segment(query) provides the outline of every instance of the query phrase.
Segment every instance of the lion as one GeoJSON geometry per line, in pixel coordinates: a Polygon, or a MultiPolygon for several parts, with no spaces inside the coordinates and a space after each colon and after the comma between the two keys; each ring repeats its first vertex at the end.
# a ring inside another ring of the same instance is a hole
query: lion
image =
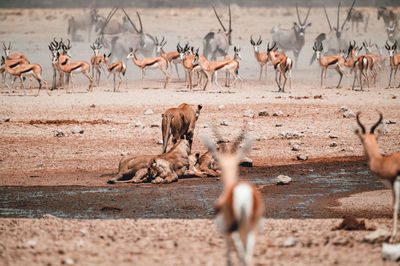
{"type": "Polygon", "coordinates": [[[120,160],[118,173],[116,177],[108,181],[109,184],[120,183],[125,183],[130,182],[137,183],[146,181],[148,177],[148,170],[151,161],[154,157],[154,155],[149,155],[131,156],[127,155],[120,160]]]}
{"type": "Polygon", "coordinates": [[[172,143],[176,144],[178,140],[184,138],[189,141],[190,149],[192,144],[194,134],[195,124],[199,116],[202,105],[200,104],[195,106],[184,103],[175,108],[171,108],[167,110],[162,116],[162,129],[163,149],[163,153],[166,153],[169,139],[172,134],[172,143]]]}
{"type": "Polygon", "coordinates": [[[169,183],[178,181],[178,177],[184,175],[189,168],[189,164],[190,146],[189,141],[185,139],[180,139],[168,152],[154,157],[151,160],[150,165],[148,169],[148,177],[153,180],[151,182],[156,184],[159,183],[169,183]]]}
{"type": "Polygon", "coordinates": [[[213,156],[211,152],[207,151],[207,152],[200,156],[200,153],[196,153],[197,162],[196,163],[193,167],[195,171],[200,171],[201,173],[205,173],[206,176],[216,177],[220,176],[220,172],[218,163],[213,156]]]}

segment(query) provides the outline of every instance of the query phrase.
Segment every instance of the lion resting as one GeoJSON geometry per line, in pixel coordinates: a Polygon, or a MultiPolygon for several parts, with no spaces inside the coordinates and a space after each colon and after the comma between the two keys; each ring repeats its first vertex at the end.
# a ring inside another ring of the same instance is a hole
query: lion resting
{"type": "Polygon", "coordinates": [[[200,171],[201,173],[205,173],[206,176],[218,177],[220,174],[219,166],[217,162],[214,157],[213,157],[211,152],[207,151],[207,152],[200,156],[200,153],[196,153],[197,162],[194,166],[195,171],[200,171]]]}
{"type": "Polygon", "coordinates": [[[146,181],[148,174],[148,167],[150,166],[150,162],[154,157],[154,155],[150,155],[130,156],[126,155],[120,160],[119,167],[118,175],[114,178],[108,181],[109,184],[120,183],[124,183],[131,182],[136,183],[146,181]]]}
{"type": "Polygon", "coordinates": [[[184,138],[189,141],[190,149],[192,144],[194,134],[195,124],[199,116],[202,105],[197,105],[195,106],[184,103],[175,108],[171,108],[167,110],[162,116],[162,129],[163,149],[163,153],[165,153],[167,149],[168,142],[171,135],[172,135],[172,141],[175,145],[179,139],[184,138]]]}
{"type": "Polygon", "coordinates": [[[166,153],[156,156],[151,159],[149,168],[148,169],[148,176],[152,179],[152,183],[169,183],[178,181],[178,177],[184,175],[189,168],[189,164],[190,146],[189,141],[185,139],[181,139],[166,153]]]}

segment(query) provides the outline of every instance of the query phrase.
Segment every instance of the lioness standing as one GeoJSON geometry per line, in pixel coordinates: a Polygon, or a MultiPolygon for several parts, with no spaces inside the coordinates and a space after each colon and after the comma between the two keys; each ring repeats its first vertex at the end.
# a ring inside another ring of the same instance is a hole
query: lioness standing
{"type": "Polygon", "coordinates": [[[190,149],[192,144],[194,134],[195,124],[199,116],[202,105],[191,105],[184,103],[175,108],[171,108],[166,111],[162,116],[162,129],[163,149],[163,153],[166,152],[169,139],[172,133],[172,141],[175,145],[179,139],[184,138],[189,141],[190,149]]]}

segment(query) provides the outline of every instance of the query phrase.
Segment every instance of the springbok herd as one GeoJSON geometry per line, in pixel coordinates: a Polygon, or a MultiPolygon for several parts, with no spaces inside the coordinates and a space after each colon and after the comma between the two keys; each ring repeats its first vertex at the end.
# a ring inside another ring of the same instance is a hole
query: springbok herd
{"type": "MultiPolygon", "coordinates": [[[[224,90],[218,82],[218,73],[226,73],[225,87],[234,86],[238,79],[242,85],[243,78],[239,75],[240,60],[240,48],[232,44],[232,27],[231,10],[229,5],[229,27],[225,27],[215,8],[213,10],[222,28],[216,31],[210,31],[203,39],[203,54],[199,54],[199,49],[188,43],[184,45],[176,44],[176,51],[165,52],[163,48],[167,42],[164,37],[159,38],[143,32],[141,17],[137,11],[140,27],[136,26],[125,10],[121,8],[125,15],[121,24],[112,18],[119,8],[113,8],[106,18],[99,15],[96,9],[92,9],[89,18],[81,19],[71,17],[68,21],[68,32],[73,42],[78,40],[77,30],[87,29],[90,36],[93,26],[98,34],[96,41],[89,46],[94,52],[90,62],[82,61],[72,61],[70,54],[71,42],[53,39],[49,45],[52,56],[53,78],[51,90],[64,88],[68,91],[70,79],[73,87],[72,74],[81,73],[89,80],[88,91],[92,91],[94,86],[99,86],[101,72],[113,75],[114,91],[118,91],[122,82],[121,74],[125,74],[127,65],[123,60],[132,59],[133,64],[142,70],[142,88],[144,84],[144,77],[147,69],[159,69],[165,76],[164,89],[173,78],[169,70],[174,66],[179,80],[178,64],[184,68],[186,86],[192,92],[194,79],[197,87],[201,85],[205,91],[210,89],[212,80],[219,89],[224,90]],[[232,58],[228,53],[231,46],[234,46],[232,58]],[[215,60],[219,56],[225,57],[221,60],[215,60]],[[231,74],[234,82],[229,84],[231,74]],[[103,47],[109,52],[100,52],[103,47]],[[120,61],[112,62],[115,58],[120,61]],[[139,54],[144,57],[138,58],[139,54]]],[[[313,47],[314,53],[310,63],[317,61],[321,69],[321,89],[326,79],[328,69],[334,69],[340,76],[337,87],[339,88],[343,77],[353,73],[352,90],[358,85],[362,91],[365,82],[369,88],[371,80],[375,84],[380,75],[384,73],[387,60],[382,48],[370,40],[357,45],[347,30],[346,25],[349,21],[358,28],[358,23],[364,23],[366,32],[370,15],[360,10],[354,10],[354,0],[343,23],[339,24],[340,2],[337,11],[337,23],[333,27],[325,8],[324,9],[329,28],[329,33],[321,33],[315,38],[313,47]]],[[[253,35],[248,36],[254,49],[255,63],[260,65],[260,81],[264,67],[267,81],[267,67],[269,63],[274,67],[276,83],[279,91],[284,92],[287,82],[291,88],[293,64],[297,66],[299,55],[305,44],[305,30],[313,25],[308,21],[311,8],[308,8],[306,17],[302,20],[296,3],[297,21],[290,30],[282,30],[279,26],[272,29],[272,40],[267,43],[267,52],[262,52],[261,45],[263,41],[259,34],[257,39],[253,39],[253,35]],[[289,57],[286,53],[292,51],[294,58],[289,57]]],[[[2,83],[12,90],[6,81],[6,74],[12,76],[12,87],[16,78],[20,78],[20,88],[24,88],[23,80],[25,76],[30,76],[30,89],[32,90],[31,77],[33,76],[39,83],[38,95],[43,84],[48,89],[48,83],[42,78],[42,67],[38,64],[31,64],[26,55],[22,53],[11,54],[11,43],[3,43],[4,55],[1,62],[2,83]]],[[[400,30],[397,25],[400,15],[389,8],[381,7],[377,9],[378,20],[382,18],[387,34],[387,40],[384,46],[389,55],[390,75],[387,87],[393,86],[400,63],[400,54],[396,53],[400,39],[400,30]]]]}
{"type": "MultiPolygon", "coordinates": [[[[112,25],[112,17],[119,8],[114,8],[106,18],[100,18],[96,10],[91,10],[91,16],[102,23],[96,25],[99,35],[90,46],[94,53],[90,62],[82,61],[72,61],[70,54],[72,46],[70,39],[52,40],[48,47],[52,55],[53,80],[51,88],[42,76],[42,66],[30,62],[25,54],[19,53],[11,54],[11,43],[3,43],[4,56],[1,61],[2,81],[11,91],[16,78],[19,78],[21,87],[24,91],[24,76],[34,77],[39,83],[38,95],[42,86],[52,90],[64,88],[69,91],[69,80],[74,85],[71,74],[82,73],[89,81],[88,91],[93,91],[93,86],[99,86],[102,71],[114,77],[114,91],[118,91],[122,82],[121,74],[125,75],[127,66],[124,61],[111,62],[113,58],[122,59],[132,59],[134,65],[142,70],[142,88],[144,84],[144,77],[147,69],[160,69],[165,76],[164,88],[168,87],[172,77],[169,71],[174,64],[179,79],[178,65],[182,65],[185,70],[185,86],[192,92],[195,83],[205,90],[210,90],[212,79],[219,89],[224,89],[218,82],[218,73],[226,73],[225,87],[234,86],[237,81],[243,81],[239,73],[240,47],[234,46],[232,57],[227,54],[232,43],[231,10],[229,6],[229,28],[224,26],[214,6],[213,9],[222,29],[207,33],[203,40],[203,55],[199,54],[199,49],[189,44],[176,44],[176,51],[166,52],[163,48],[167,42],[164,37],[159,38],[144,34],[140,15],[137,13],[140,24],[139,30],[123,8],[124,22],[117,30],[107,29],[107,25],[112,25]],[[147,55],[149,37],[158,56],[146,56],[139,59],[136,54],[147,55]],[[129,46],[120,41],[124,34],[133,39],[129,46]],[[11,76],[11,88],[7,83],[7,75],[11,76]],[[112,52],[100,52],[104,46],[112,52]],[[131,23],[133,30],[123,30],[131,23]],[[216,60],[216,56],[224,56],[223,60],[216,60]],[[230,74],[234,81],[230,84],[230,74]]],[[[168,183],[178,181],[179,177],[184,175],[207,176],[221,176],[224,185],[224,189],[215,206],[217,224],[222,233],[226,235],[228,252],[232,243],[240,259],[244,265],[251,263],[252,253],[264,208],[260,195],[255,186],[247,182],[239,181],[238,172],[239,163],[250,149],[252,144],[252,138],[243,130],[236,140],[229,144],[222,142],[216,129],[217,142],[204,136],[201,140],[208,150],[204,155],[193,155],[191,150],[196,122],[203,106],[182,104],[176,108],[167,109],[162,118],[163,154],[157,155],[124,156],[120,161],[118,175],[107,183],[139,182],[168,183]],[[167,146],[171,135],[173,145],[167,152],[167,146]]],[[[349,77],[348,71],[353,74],[353,90],[357,84],[363,90],[364,81],[370,87],[370,79],[374,82],[385,71],[386,57],[379,46],[370,41],[364,41],[361,46],[349,38],[344,26],[351,20],[358,30],[358,22],[364,22],[366,32],[368,23],[368,16],[360,11],[353,10],[354,0],[342,25],[339,24],[340,2],[338,6],[337,25],[332,27],[326,10],[324,10],[331,32],[318,35],[313,44],[314,57],[321,69],[321,89],[326,79],[328,69],[332,69],[339,73],[340,77],[337,87],[340,87],[343,75],[349,77]]],[[[267,64],[271,62],[275,71],[275,80],[279,91],[284,92],[287,82],[291,88],[291,73],[305,42],[304,36],[306,28],[312,25],[307,22],[310,12],[310,7],[304,20],[300,19],[299,11],[296,4],[298,22],[294,22],[293,28],[289,32],[274,27],[272,41],[267,43],[267,52],[261,52],[262,37],[249,36],[250,43],[254,48],[255,63],[260,65],[260,81],[264,67],[267,78],[267,64]],[[294,55],[294,60],[284,53],[291,50],[294,55]]],[[[368,131],[362,123],[358,112],[356,119],[359,127],[355,132],[363,144],[369,167],[379,180],[393,190],[393,229],[390,241],[393,242],[397,233],[397,220],[400,202],[400,153],[384,156],[379,153],[375,131],[384,118],[381,113],[378,120],[368,131]]],[[[388,35],[388,39],[384,46],[389,56],[390,74],[388,87],[392,87],[400,62],[400,54],[396,54],[400,39],[400,30],[397,26],[398,15],[388,8],[380,7],[378,11],[378,18],[383,18],[388,35]]],[[[77,19],[70,19],[68,29],[74,42],[77,37],[76,31],[81,25],[77,19]]],[[[94,24],[90,23],[90,31],[94,24]]]]}

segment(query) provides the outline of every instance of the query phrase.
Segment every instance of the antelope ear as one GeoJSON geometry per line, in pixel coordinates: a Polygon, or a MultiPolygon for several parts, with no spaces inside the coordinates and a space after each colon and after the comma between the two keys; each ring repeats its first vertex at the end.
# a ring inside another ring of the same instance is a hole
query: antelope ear
{"type": "Polygon", "coordinates": [[[152,167],[155,167],[157,165],[156,160],[157,159],[152,159],[151,164],[152,167]]]}
{"type": "Polygon", "coordinates": [[[199,104],[197,109],[198,109],[199,112],[203,107],[203,105],[201,104],[199,104]]]}
{"type": "Polygon", "coordinates": [[[200,154],[199,152],[195,154],[196,160],[199,160],[200,154]]]}
{"type": "Polygon", "coordinates": [[[111,53],[109,53],[108,57],[112,56],[111,55],[111,53]]]}
{"type": "Polygon", "coordinates": [[[107,57],[106,54],[103,54],[103,57],[106,58],[107,57]]]}

